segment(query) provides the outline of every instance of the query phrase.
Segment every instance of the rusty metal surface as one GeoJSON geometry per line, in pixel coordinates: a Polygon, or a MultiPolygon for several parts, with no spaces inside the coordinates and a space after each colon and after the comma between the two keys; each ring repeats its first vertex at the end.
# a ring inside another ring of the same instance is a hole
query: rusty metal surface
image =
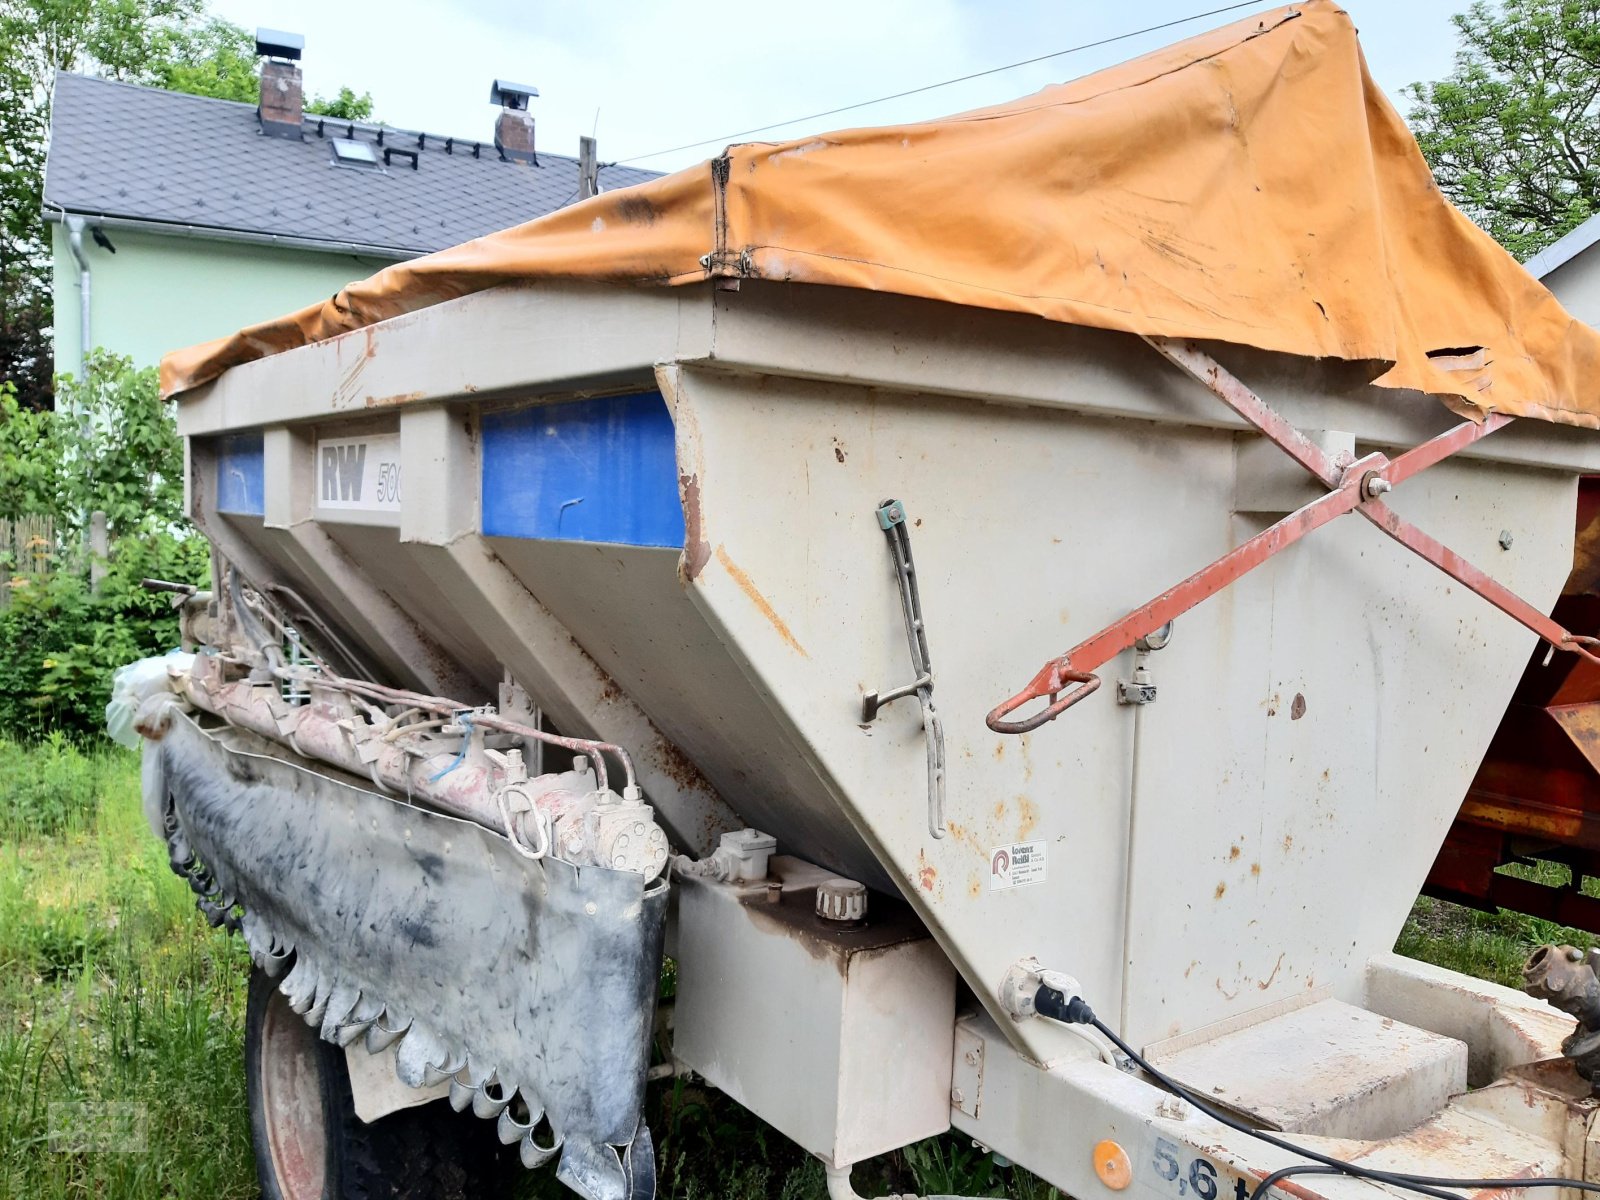
{"type": "MultiPolygon", "coordinates": [[[[1429,894],[1479,907],[1502,907],[1592,931],[1600,931],[1600,900],[1583,895],[1579,886],[1585,877],[1600,876],[1600,668],[1590,658],[1553,655],[1543,643],[1536,648],[1426,881],[1429,894]],[[1572,884],[1555,888],[1496,872],[1499,866],[1533,859],[1565,863],[1572,872],[1572,884]]],[[[1575,516],[1576,534],[1573,571],[1551,613],[1551,625],[1589,633],[1600,632],[1600,559],[1600,476],[1580,479],[1575,516]]]]}
{"type": "Polygon", "coordinates": [[[1534,950],[1523,968],[1524,990],[1536,998],[1545,1000],[1575,1018],[1578,1026],[1562,1043],[1562,1052],[1572,1063],[1578,1074],[1589,1082],[1593,1092],[1600,1077],[1600,976],[1596,975],[1595,967],[1600,961],[1600,952],[1591,949],[1587,954],[1574,946],[1546,944],[1534,950]]]}
{"type": "Polygon", "coordinates": [[[1431,895],[1478,907],[1502,907],[1592,931],[1600,931],[1600,900],[1583,894],[1579,886],[1585,877],[1600,876],[1600,703],[1540,706],[1513,702],[1499,727],[1428,877],[1425,889],[1431,895]],[[1566,886],[1550,886],[1499,873],[1497,867],[1532,859],[1567,864],[1573,881],[1566,886]]]}
{"type": "Polygon", "coordinates": [[[1576,520],[1573,570],[1563,590],[1563,596],[1593,595],[1600,592],[1600,487],[1594,477],[1587,477],[1580,482],[1576,520]]]}

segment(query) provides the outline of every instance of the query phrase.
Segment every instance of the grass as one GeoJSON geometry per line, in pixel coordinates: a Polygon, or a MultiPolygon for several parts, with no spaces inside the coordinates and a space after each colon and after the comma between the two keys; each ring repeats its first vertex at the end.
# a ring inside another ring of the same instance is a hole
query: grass
{"type": "Polygon", "coordinates": [[[247,957],[241,944],[211,930],[195,914],[187,885],[168,870],[163,846],[147,830],[140,807],[137,759],[122,750],[86,753],[57,741],[29,749],[0,742],[0,1195],[36,1198],[255,1197],[244,1109],[241,1020],[247,957]]]}
{"type": "MultiPolygon", "coordinates": [[[[148,832],[141,809],[137,758],[113,747],[86,752],[59,740],[27,748],[0,741],[0,1198],[126,1200],[256,1197],[241,1061],[247,957],[241,942],[211,929],[196,915],[188,887],[167,869],[164,847],[148,832]]],[[[788,1140],[715,1091],[688,1078],[651,1085],[647,1116],[656,1139],[661,1196],[675,1200],[819,1200],[826,1195],[821,1166],[788,1140]]],[[[1426,898],[1418,900],[1395,947],[1403,954],[1515,986],[1530,948],[1547,941],[1593,945],[1593,936],[1522,915],[1480,913],[1426,898]]],[[[1056,1190],[951,1134],[861,1165],[854,1181],[865,1195],[906,1192],[1060,1200],[1056,1190]]],[[[569,1196],[545,1170],[527,1178],[523,1198],[569,1196]]],[[[1509,868],[1557,884],[1561,867],[1509,868]]]]}
{"type": "MultiPolygon", "coordinates": [[[[1600,940],[1593,934],[1542,919],[1508,911],[1483,912],[1422,896],[1415,904],[1395,945],[1396,952],[1467,974],[1521,989],[1523,964],[1534,948],[1545,943],[1572,944],[1586,951],[1600,940]]],[[[1547,862],[1501,867],[1502,872],[1549,886],[1568,886],[1571,877],[1568,867],[1547,862]]],[[[1585,894],[1600,897],[1600,880],[1587,878],[1582,886],[1585,894]]]]}

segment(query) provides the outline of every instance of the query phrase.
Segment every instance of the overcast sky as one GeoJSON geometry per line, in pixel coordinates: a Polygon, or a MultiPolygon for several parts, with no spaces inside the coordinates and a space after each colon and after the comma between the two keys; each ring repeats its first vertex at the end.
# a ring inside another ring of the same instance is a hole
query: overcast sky
{"type": "MultiPolygon", "coordinates": [[[[378,117],[393,125],[471,139],[490,139],[495,112],[487,100],[491,80],[501,77],[540,88],[534,107],[539,148],[574,155],[578,137],[597,129],[601,161],[624,159],[834,108],[1180,19],[1221,6],[1226,0],[818,0],[775,4],[752,0],[608,0],[602,3],[512,0],[212,0],[214,12],[248,28],[263,26],[303,33],[307,43],[303,66],[308,92],[334,92],[341,84],[372,93],[378,117]]],[[[1259,4],[834,117],[788,125],[760,137],[787,138],[844,127],[922,120],[1012,98],[1274,6],[1259,4]]],[[[1448,17],[1468,0],[1348,0],[1375,77],[1404,110],[1399,88],[1446,73],[1456,42],[1448,17]]],[[[714,144],[641,160],[637,165],[666,170],[689,165],[721,149],[714,144]]]]}

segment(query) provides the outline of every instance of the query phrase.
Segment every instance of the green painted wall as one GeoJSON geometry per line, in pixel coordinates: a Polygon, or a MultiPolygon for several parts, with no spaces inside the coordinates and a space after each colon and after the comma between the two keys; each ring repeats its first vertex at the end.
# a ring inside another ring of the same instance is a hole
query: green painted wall
{"type": "MultiPolygon", "coordinates": [[[[334,253],[121,230],[104,231],[116,248],[115,254],[95,244],[86,228],[82,241],[91,269],[91,334],[94,345],[131,357],[137,366],[155,365],[167,351],[193,345],[327,298],[347,283],[387,266],[387,260],[334,253]]],[[[79,277],[64,225],[53,221],[55,367],[58,372],[76,373],[80,362],[79,277]]]]}

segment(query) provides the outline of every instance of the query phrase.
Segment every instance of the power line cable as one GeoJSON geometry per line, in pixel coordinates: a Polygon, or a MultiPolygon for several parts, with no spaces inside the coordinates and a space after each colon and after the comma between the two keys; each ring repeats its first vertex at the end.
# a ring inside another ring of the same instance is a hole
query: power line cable
{"type": "Polygon", "coordinates": [[[616,160],[614,165],[620,165],[714,144],[729,144],[737,139],[799,123],[836,115],[934,90],[1126,40],[1209,17],[1257,5],[1262,0],[1243,0],[1235,3],[1031,58],[941,81],[880,97],[733,133],[616,160]]]}

